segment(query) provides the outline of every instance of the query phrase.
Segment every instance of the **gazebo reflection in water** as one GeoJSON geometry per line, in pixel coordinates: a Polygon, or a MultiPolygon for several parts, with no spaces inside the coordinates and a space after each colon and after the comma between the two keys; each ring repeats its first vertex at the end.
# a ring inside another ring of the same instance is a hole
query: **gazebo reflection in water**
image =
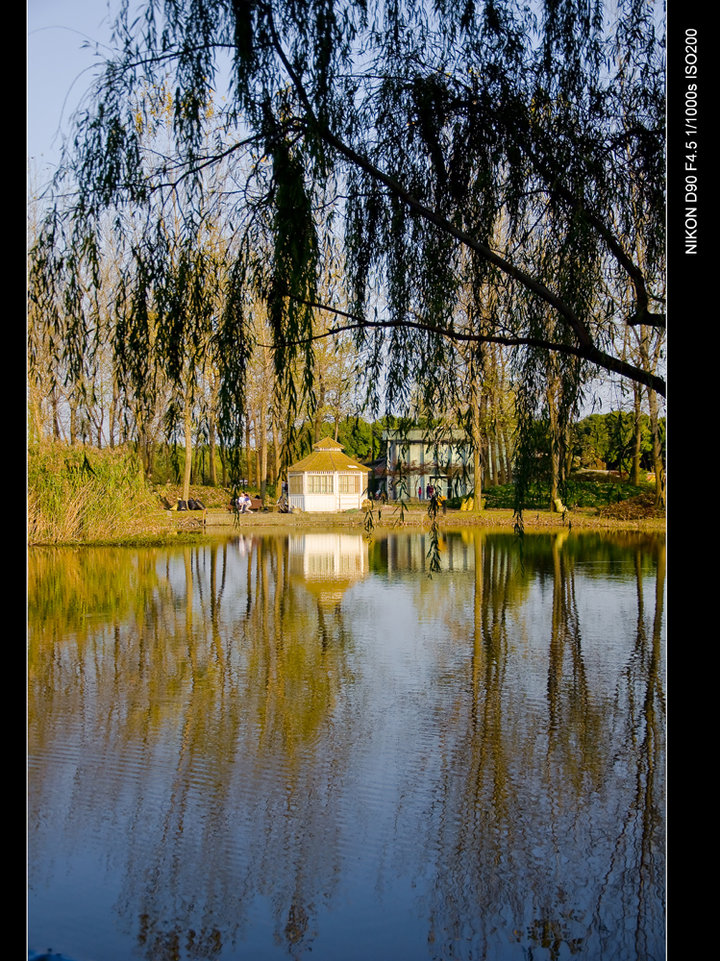
{"type": "Polygon", "coordinates": [[[345,592],[352,586],[366,577],[369,571],[368,542],[361,534],[338,532],[307,533],[300,535],[291,535],[289,539],[289,568],[291,577],[302,581],[306,589],[313,594],[323,606],[333,607],[339,604],[345,592]]]}

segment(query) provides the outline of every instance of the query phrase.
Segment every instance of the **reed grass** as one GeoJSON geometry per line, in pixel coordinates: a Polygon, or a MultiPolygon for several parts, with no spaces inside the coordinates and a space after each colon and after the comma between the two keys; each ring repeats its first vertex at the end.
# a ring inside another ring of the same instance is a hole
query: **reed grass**
{"type": "Polygon", "coordinates": [[[146,481],[139,462],[133,451],[127,448],[102,449],[46,442],[28,450],[28,543],[33,544],[73,544],[91,542],[116,542],[162,532],[166,526],[155,495],[146,481]]]}

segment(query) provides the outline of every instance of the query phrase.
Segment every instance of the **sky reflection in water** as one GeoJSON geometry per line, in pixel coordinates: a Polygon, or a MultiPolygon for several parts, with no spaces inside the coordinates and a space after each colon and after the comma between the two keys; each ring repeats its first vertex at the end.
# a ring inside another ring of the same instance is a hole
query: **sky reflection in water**
{"type": "Polygon", "coordinates": [[[31,551],[29,565],[29,945],[35,950],[55,949],[80,961],[195,959],[489,959],[655,959],[664,957],[664,545],[661,539],[638,535],[527,535],[522,551],[513,534],[447,533],[441,546],[442,572],[428,575],[428,535],[402,532],[368,539],[350,532],[232,539],[172,550],[31,551]]]}

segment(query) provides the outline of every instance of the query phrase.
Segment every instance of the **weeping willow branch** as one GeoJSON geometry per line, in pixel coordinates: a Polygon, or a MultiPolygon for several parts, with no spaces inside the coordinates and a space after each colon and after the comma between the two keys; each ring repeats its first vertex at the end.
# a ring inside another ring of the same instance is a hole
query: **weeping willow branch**
{"type": "Polygon", "coordinates": [[[574,193],[562,182],[558,171],[553,171],[551,163],[530,147],[525,139],[518,136],[515,141],[528,157],[547,183],[552,184],[554,194],[563,200],[574,213],[582,215],[597,232],[610,252],[629,277],[634,287],[637,304],[637,311],[625,321],[630,325],[643,325],[665,328],[666,319],[664,314],[649,311],[650,298],[645,283],[643,272],[627,253],[616,236],[588,206],[585,201],[574,193]]]}
{"type": "MultiPolygon", "coordinates": [[[[441,336],[454,343],[491,344],[512,347],[531,347],[585,360],[602,368],[619,374],[654,390],[661,396],[665,396],[666,387],[663,379],[598,349],[594,345],[578,346],[536,337],[485,333],[472,333],[449,329],[435,324],[411,319],[371,321],[338,308],[315,301],[302,301],[309,308],[325,311],[347,319],[348,323],[335,326],[328,330],[314,333],[305,338],[283,344],[283,346],[303,346],[311,342],[348,332],[361,330],[412,329],[441,336]]],[[[262,344],[258,346],[272,348],[278,345],[262,344]]]]}
{"type": "MultiPolygon", "coordinates": [[[[398,181],[346,143],[317,117],[303,84],[286,55],[274,25],[272,13],[268,11],[273,46],[289,77],[305,113],[308,130],[376,181],[386,187],[414,213],[454,238],[555,309],[577,339],[577,345],[569,345],[536,338],[487,339],[477,335],[467,335],[461,339],[477,342],[491,342],[513,346],[535,346],[583,359],[604,369],[638,382],[665,396],[665,379],[635,367],[596,347],[586,326],[562,299],[538,280],[460,228],[416,197],[398,181]]],[[[631,276],[638,295],[640,314],[659,324],[662,319],[657,315],[650,315],[647,309],[648,300],[641,274],[608,230],[594,217],[589,218],[615,256],[631,276]]],[[[401,322],[378,322],[373,324],[358,320],[358,326],[402,327],[418,327],[417,323],[405,320],[401,322]]],[[[420,325],[419,329],[428,330],[453,338],[453,333],[427,325],[420,325]]],[[[565,190],[565,199],[576,207],[580,206],[578,200],[565,190]]]]}

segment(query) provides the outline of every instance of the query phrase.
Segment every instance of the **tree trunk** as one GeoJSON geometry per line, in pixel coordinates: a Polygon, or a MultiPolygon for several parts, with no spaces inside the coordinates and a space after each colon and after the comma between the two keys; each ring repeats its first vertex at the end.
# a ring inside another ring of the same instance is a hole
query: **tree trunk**
{"type": "Polygon", "coordinates": [[[632,484],[636,486],[640,485],[641,461],[641,444],[642,440],[641,431],[641,389],[638,385],[634,385],[634,437],[631,475],[630,479],[632,484]]]}
{"type": "Polygon", "coordinates": [[[77,415],[76,404],[71,400],[69,405],[70,411],[69,423],[70,429],[70,442],[71,446],[75,446],[77,442],[77,415]]]}
{"type": "Polygon", "coordinates": [[[112,450],[115,445],[115,426],[116,422],[118,398],[117,397],[117,386],[113,377],[112,393],[108,413],[108,445],[112,450]]]}
{"type": "Polygon", "coordinates": [[[549,422],[550,464],[550,511],[561,512],[562,506],[559,494],[562,481],[562,464],[560,427],[557,412],[555,383],[552,375],[548,381],[547,395],[549,422]]]}
{"type": "Polygon", "coordinates": [[[186,397],[184,416],[185,461],[183,479],[182,498],[186,503],[189,498],[189,491],[192,474],[192,413],[190,399],[188,390],[186,397]]]}
{"type": "Polygon", "coordinates": [[[210,484],[214,487],[218,486],[217,466],[216,445],[216,437],[214,416],[211,416],[209,421],[208,430],[209,456],[209,464],[210,484]]]}
{"type": "Polygon", "coordinates": [[[223,488],[227,487],[227,469],[225,453],[222,445],[220,448],[219,455],[221,466],[221,479],[223,488]]]}
{"type": "Polygon", "coordinates": [[[148,433],[145,438],[143,450],[143,461],[146,478],[152,478],[154,467],[155,442],[148,433]]]}
{"type": "Polygon", "coordinates": [[[251,454],[251,445],[250,447],[251,436],[249,417],[246,421],[245,433],[246,445],[246,469],[247,477],[246,479],[248,488],[251,484],[252,477],[251,454]]]}
{"type": "Polygon", "coordinates": [[[509,445],[507,437],[507,430],[504,424],[501,424],[498,429],[499,438],[500,460],[499,484],[504,484],[509,483],[511,479],[510,457],[509,452],[509,445]]]}
{"type": "Polygon", "coordinates": [[[665,471],[662,456],[659,432],[657,393],[649,387],[648,392],[648,399],[653,451],[653,466],[655,478],[655,501],[657,507],[665,507],[665,471]]]}
{"type": "Polygon", "coordinates": [[[317,443],[320,439],[321,429],[325,410],[326,398],[326,393],[324,379],[322,372],[321,373],[316,388],[316,407],[313,416],[313,427],[312,444],[317,443]]]}
{"type": "Polygon", "coordinates": [[[268,451],[267,405],[261,401],[260,414],[259,460],[259,475],[260,497],[265,507],[266,503],[267,489],[268,451]]]}
{"type": "Polygon", "coordinates": [[[192,476],[194,477],[197,484],[203,484],[205,475],[205,453],[203,443],[199,443],[199,445],[195,447],[193,458],[194,464],[192,476]]]}
{"type": "Polygon", "coordinates": [[[471,430],[473,453],[474,488],[473,497],[473,511],[478,512],[482,510],[482,478],[481,473],[482,459],[481,455],[482,443],[480,411],[480,389],[476,378],[471,375],[471,390],[470,394],[472,409],[471,430]]]}
{"type": "MultiPolygon", "coordinates": [[[[655,480],[655,505],[665,507],[665,471],[662,457],[659,433],[659,419],[657,393],[652,388],[648,386],[648,406],[652,439],[653,465],[655,480]]],[[[649,333],[643,325],[640,329],[640,350],[643,367],[649,371],[654,367],[650,357],[649,333]]]]}
{"type": "Polygon", "coordinates": [[[273,407],[272,418],[273,447],[274,463],[274,480],[276,485],[280,484],[282,467],[281,454],[281,440],[280,442],[281,433],[278,413],[275,407],[273,407]]]}
{"type": "Polygon", "coordinates": [[[137,441],[137,449],[141,464],[145,477],[150,477],[152,468],[152,447],[150,437],[145,425],[145,421],[143,415],[140,411],[136,411],[135,416],[135,430],[137,441]]]}
{"type": "Polygon", "coordinates": [[[62,440],[62,432],[60,426],[57,395],[55,387],[53,385],[51,396],[52,426],[52,435],[54,440],[62,440]]]}

